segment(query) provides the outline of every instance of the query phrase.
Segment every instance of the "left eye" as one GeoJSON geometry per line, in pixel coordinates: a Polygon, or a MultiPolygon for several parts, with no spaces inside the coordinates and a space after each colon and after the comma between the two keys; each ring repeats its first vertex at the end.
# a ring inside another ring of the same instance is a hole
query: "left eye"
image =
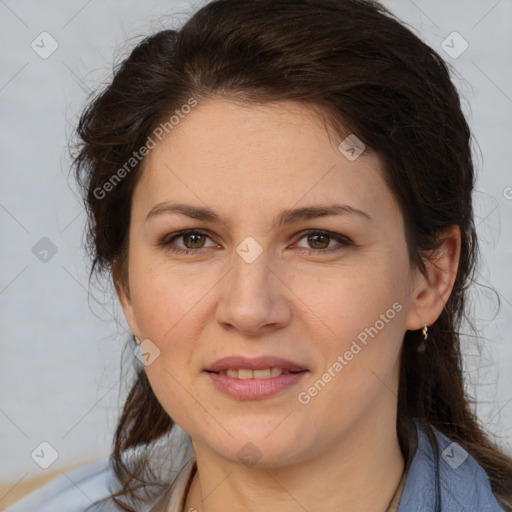
{"type": "Polygon", "coordinates": [[[324,231],[313,230],[303,233],[300,239],[306,238],[308,244],[312,244],[316,246],[311,248],[305,247],[310,252],[329,252],[343,249],[335,245],[333,247],[329,247],[329,243],[334,240],[340,245],[344,246],[351,245],[352,242],[347,238],[341,235],[335,233],[324,231]]]}

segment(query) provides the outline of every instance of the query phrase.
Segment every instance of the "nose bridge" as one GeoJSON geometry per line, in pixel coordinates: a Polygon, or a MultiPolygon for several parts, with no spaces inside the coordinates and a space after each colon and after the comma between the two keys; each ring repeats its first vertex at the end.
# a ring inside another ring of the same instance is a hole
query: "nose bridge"
{"type": "Polygon", "coordinates": [[[219,321],[225,324],[230,324],[242,331],[254,332],[268,324],[277,324],[285,321],[288,317],[286,304],[281,289],[283,285],[276,277],[269,264],[268,251],[253,237],[247,237],[235,247],[232,259],[232,268],[226,277],[219,302],[217,315],[219,321]]]}
{"type": "Polygon", "coordinates": [[[229,287],[240,299],[247,295],[251,296],[252,300],[257,300],[262,297],[267,297],[271,291],[271,284],[269,281],[269,274],[271,274],[268,257],[268,252],[258,240],[251,236],[246,236],[235,248],[232,260],[233,268],[231,272],[229,287]]]}

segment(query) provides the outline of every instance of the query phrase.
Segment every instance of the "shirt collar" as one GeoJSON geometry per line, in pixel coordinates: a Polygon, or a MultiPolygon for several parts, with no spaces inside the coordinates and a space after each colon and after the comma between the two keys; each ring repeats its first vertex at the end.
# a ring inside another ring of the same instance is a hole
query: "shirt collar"
{"type": "Polygon", "coordinates": [[[197,468],[195,457],[191,457],[183,466],[176,477],[167,490],[160,498],[147,512],[182,512],[186,496],[190,485],[197,468]]]}

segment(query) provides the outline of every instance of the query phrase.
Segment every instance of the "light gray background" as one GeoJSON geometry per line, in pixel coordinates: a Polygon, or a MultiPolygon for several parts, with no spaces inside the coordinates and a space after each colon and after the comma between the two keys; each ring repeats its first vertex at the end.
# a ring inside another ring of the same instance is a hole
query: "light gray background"
{"type": "MultiPolygon", "coordinates": [[[[2,55],[0,71],[0,167],[1,171],[0,220],[2,243],[0,278],[0,315],[2,343],[0,405],[0,480],[19,481],[45,472],[29,456],[42,441],[48,441],[60,455],[48,471],[108,453],[124,389],[120,384],[119,360],[128,333],[118,306],[98,289],[92,289],[89,303],[87,295],[88,262],[81,247],[85,216],[69,175],[69,161],[64,148],[88,93],[109,77],[114,55],[130,39],[169,26],[170,19],[163,16],[174,12],[177,25],[202,4],[160,0],[90,1],[31,1],[0,0],[2,55]],[[45,60],[31,48],[31,42],[46,30],[58,43],[58,49],[45,60]],[[48,237],[58,250],[45,264],[31,250],[42,237],[48,237]]],[[[482,153],[476,153],[480,175],[475,200],[483,263],[474,296],[474,321],[482,331],[481,354],[470,338],[464,344],[468,376],[478,387],[468,384],[477,397],[479,418],[512,450],[512,274],[509,267],[512,258],[512,173],[511,168],[512,120],[512,1],[389,0],[384,3],[456,67],[455,80],[463,97],[464,107],[482,153]],[[470,46],[456,60],[447,55],[440,44],[452,31],[458,31],[470,46]],[[493,286],[501,298],[501,311],[496,315],[496,297],[485,286],[493,286]]]]}

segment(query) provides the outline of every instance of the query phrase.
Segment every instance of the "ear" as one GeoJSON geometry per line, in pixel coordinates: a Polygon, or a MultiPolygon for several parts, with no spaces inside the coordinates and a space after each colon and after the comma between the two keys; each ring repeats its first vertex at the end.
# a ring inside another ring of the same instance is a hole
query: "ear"
{"type": "Polygon", "coordinates": [[[409,309],[406,320],[406,330],[418,330],[426,324],[431,325],[437,320],[450,296],[456,278],[459,262],[461,241],[460,230],[456,224],[446,229],[439,237],[440,246],[429,257],[425,262],[426,270],[426,276],[419,271],[417,271],[409,309]]]}
{"type": "Polygon", "coordinates": [[[124,280],[120,276],[118,271],[114,266],[112,276],[117,296],[121,305],[125,319],[132,333],[136,335],[139,331],[134,316],[127,276],[124,280]]]}

